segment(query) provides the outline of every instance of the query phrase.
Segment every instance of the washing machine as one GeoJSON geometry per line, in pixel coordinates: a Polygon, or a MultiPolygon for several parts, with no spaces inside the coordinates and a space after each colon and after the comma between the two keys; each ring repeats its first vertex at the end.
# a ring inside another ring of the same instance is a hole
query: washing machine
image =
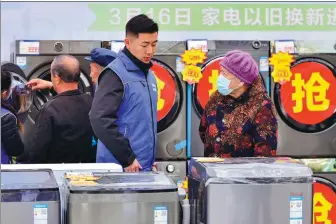
{"type": "MultiPolygon", "coordinates": [[[[28,80],[39,78],[50,81],[51,80],[50,73],[50,66],[55,56],[63,54],[69,54],[77,58],[80,64],[81,73],[79,83],[79,89],[88,94],[93,94],[92,82],[89,76],[90,74],[90,62],[89,62],[83,58],[90,55],[90,51],[94,48],[101,47],[101,41],[83,41],[61,40],[15,40],[13,47],[12,62],[18,66],[10,65],[6,65],[16,70],[14,72],[19,75],[21,79],[28,80]]],[[[23,137],[24,143],[28,140],[30,131],[34,125],[36,116],[43,105],[53,97],[49,90],[43,90],[39,91],[35,91],[33,95],[33,102],[28,111],[23,123],[25,130],[23,137]]]]}
{"type": "MultiPolygon", "coordinates": [[[[203,46],[203,49],[207,49],[207,61],[202,66],[202,74],[203,76],[197,84],[194,84],[188,93],[190,99],[188,102],[188,122],[188,132],[189,130],[188,139],[190,139],[190,151],[191,157],[200,157],[204,156],[204,145],[199,136],[199,128],[200,120],[206,105],[210,97],[217,89],[217,79],[219,75],[220,62],[227,52],[234,50],[241,50],[249,53],[257,63],[259,66],[260,73],[269,94],[270,92],[270,70],[268,62],[268,58],[270,57],[271,47],[269,41],[207,41],[207,46],[203,46]]],[[[194,45],[192,40],[187,42],[188,48],[194,45]]]]}
{"type": "Polygon", "coordinates": [[[291,65],[291,74],[290,81],[281,85],[272,79],[272,93],[278,116],[278,146],[277,155],[296,157],[335,157],[336,153],[336,96],[335,92],[336,86],[336,41],[295,41],[295,50],[294,57],[295,61],[291,65]]]}
{"type": "MultiPolygon", "coordinates": [[[[151,71],[156,75],[158,94],[157,112],[158,118],[158,134],[156,159],[158,171],[163,171],[167,174],[177,183],[182,181],[186,175],[186,158],[187,154],[186,127],[186,84],[183,82],[181,74],[182,64],[180,56],[185,51],[186,47],[185,42],[177,41],[159,41],[157,45],[157,50],[152,60],[153,65],[151,71]]],[[[103,41],[102,46],[117,52],[125,47],[122,41],[114,40],[116,41],[103,41]]]]}

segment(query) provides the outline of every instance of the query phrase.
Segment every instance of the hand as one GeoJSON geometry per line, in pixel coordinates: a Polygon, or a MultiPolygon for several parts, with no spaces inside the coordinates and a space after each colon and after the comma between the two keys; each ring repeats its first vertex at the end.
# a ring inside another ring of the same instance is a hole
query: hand
{"type": "Polygon", "coordinates": [[[51,89],[53,85],[52,86],[52,82],[41,79],[34,79],[30,80],[30,81],[26,83],[26,85],[31,87],[33,91],[38,90],[47,89],[51,89]]]}
{"type": "Polygon", "coordinates": [[[155,171],[153,172],[157,171],[157,165],[155,161],[152,167],[152,171],[155,171]]]}
{"type": "Polygon", "coordinates": [[[135,159],[131,165],[125,168],[125,172],[139,172],[140,168],[141,170],[142,168],[138,161],[135,159]]]}

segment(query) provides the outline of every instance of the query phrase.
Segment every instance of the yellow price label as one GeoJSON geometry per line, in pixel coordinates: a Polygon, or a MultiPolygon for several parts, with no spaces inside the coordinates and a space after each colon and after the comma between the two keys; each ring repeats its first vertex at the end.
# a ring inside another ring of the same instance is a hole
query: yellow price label
{"type": "Polygon", "coordinates": [[[200,49],[196,49],[192,48],[191,50],[187,50],[181,55],[182,61],[183,62],[187,65],[193,65],[202,64],[207,58],[206,53],[204,52],[200,49]]]}
{"type": "Polygon", "coordinates": [[[219,162],[224,162],[225,159],[221,158],[211,157],[207,158],[209,157],[199,157],[201,158],[196,158],[197,161],[203,163],[219,162]]]}
{"type": "Polygon", "coordinates": [[[282,84],[290,81],[292,76],[292,73],[290,67],[292,62],[294,62],[294,56],[287,53],[280,52],[276,54],[272,54],[271,58],[269,58],[270,65],[274,66],[273,67],[273,71],[271,74],[275,83],[279,83],[282,84]]]}
{"type": "Polygon", "coordinates": [[[71,181],[70,183],[74,186],[94,186],[98,184],[94,181],[77,180],[76,180],[71,180],[71,181]]]}
{"type": "Polygon", "coordinates": [[[182,73],[183,81],[185,81],[189,83],[190,84],[198,83],[202,77],[202,75],[201,68],[198,67],[194,65],[187,65],[181,73],[182,73]]]}

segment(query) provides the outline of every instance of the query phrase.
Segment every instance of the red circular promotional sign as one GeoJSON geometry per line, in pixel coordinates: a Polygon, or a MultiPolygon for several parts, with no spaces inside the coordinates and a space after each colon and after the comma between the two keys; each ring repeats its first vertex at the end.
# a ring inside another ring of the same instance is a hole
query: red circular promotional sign
{"type": "Polygon", "coordinates": [[[153,65],[151,68],[151,70],[154,74],[156,78],[157,84],[158,100],[157,107],[157,111],[158,121],[162,120],[169,112],[172,108],[174,104],[176,95],[176,93],[178,90],[174,80],[174,74],[170,74],[172,73],[162,64],[155,61],[153,61],[153,65]]]}
{"type": "Polygon", "coordinates": [[[291,68],[292,76],[290,81],[285,83],[281,87],[280,96],[283,107],[289,117],[302,124],[313,125],[320,123],[332,116],[336,109],[336,96],[335,92],[336,86],[336,79],[333,74],[332,70],[322,63],[314,61],[306,61],[295,65],[291,68]]]}
{"type": "Polygon", "coordinates": [[[315,182],[314,185],[313,209],[313,223],[316,224],[332,224],[336,223],[336,194],[334,190],[329,186],[320,182],[315,182]]]}
{"type": "Polygon", "coordinates": [[[204,109],[210,97],[217,89],[217,79],[219,75],[220,71],[220,62],[223,57],[219,57],[211,61],[207,64],[205,66],[202,71],[202,73],[203,77],[202,77],[197,85],[197,90],[196,94],[200,104],[203,109],[204,109]]]}

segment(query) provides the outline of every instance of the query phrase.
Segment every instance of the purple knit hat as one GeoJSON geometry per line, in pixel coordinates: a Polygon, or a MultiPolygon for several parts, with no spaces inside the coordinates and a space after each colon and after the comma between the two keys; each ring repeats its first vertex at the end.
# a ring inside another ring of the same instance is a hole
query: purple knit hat
{"type": "Polygon", "coordinates": [[[231,73],[238,78],[244,83],[250,85],[254,82],[254,80],[259,76],[258,65],[253,59],[250,54],[247,53],[239,50],[234,50],[229,52],[224,56],[224,57],[220,63],[221,67],[222,66],[231,73]]]}

